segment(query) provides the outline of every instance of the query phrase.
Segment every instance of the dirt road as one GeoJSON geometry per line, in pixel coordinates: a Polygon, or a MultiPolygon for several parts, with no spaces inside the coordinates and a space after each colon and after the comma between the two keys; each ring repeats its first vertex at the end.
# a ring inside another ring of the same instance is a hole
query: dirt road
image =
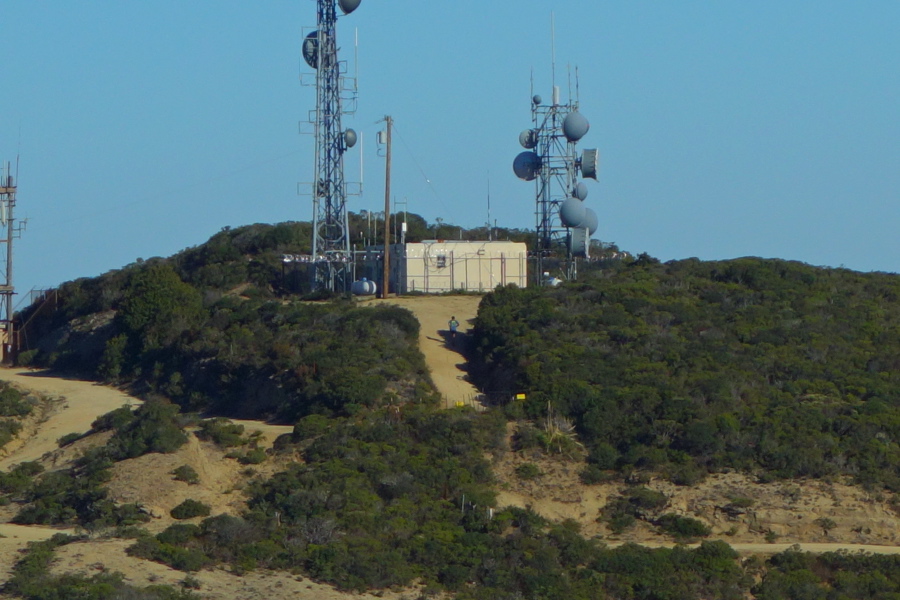
{"type": "Polygon", "coordinates": [[[432,379],[443,399],[445,408],[453,407],[459,404],[474,404],[478,390],[465,379],[466,373],[465,368],[466,360],[461,351],[460,338],[455,341],[449,338],[449,328],[448,323],[453,316],[460,322],[459,330],[463,335],[468,332],[476,316],[481,296],[467,295],[452,295],[450,296],[418,296],[391,298],[386,301],[409,309],[416,317],[420,323],[419,346],[431,371],[432,379]]]}
{"type": "Polygon", "coordinates": [[[117,389],[86,381],[52,376],[47,371],[3,368],[0,372],[0,380],[6,381],[55,401],[46,416],[46,420],[34,430],[25,432],[3,449],[0,461],[0,469],[7,469],[18,463],[36,460],[58,447],[57,440],[66,434],[87,432],[96,418],[124,405],[135,406],[141,402],[117,389]]]}

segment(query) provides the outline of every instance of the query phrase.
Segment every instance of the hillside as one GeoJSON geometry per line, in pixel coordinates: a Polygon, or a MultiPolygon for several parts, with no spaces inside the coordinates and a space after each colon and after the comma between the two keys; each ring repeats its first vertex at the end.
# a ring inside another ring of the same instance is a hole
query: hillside
{"type": "MultiPolygon", "coordinates": [[[[184,574],[206,581],[211,573],[292,572],[342,590],[411,590],[460,598],[801,598],[792,586],[804,580],[818,592],[841,588],[849,598],[878,597],[861,592],[869,578],[881,578],[885,598],[900,590],[900,562],[895,564],[899,451],[900,281],[895,275],[857,273],[774,260],[696,261],[604,260],[583,266],[580,282],[540,289],[502,288],[484,296],[413,297],[383,302],[335,298],[314,302],[283,287],[288,277],[266,266],[300,239],[298,224],[224,231],[199,248],[60,287],[59,311],[39,315],[33,323],[38,346],[21,360],[126,387],[146,403],[101,414],[35,466],[27,462],[0,476],[9,518],[22,525],[72,527],[114,535],[97,547],[129,550],[121,569],[148,567],[162,582],[184,574]],[[456,344],[446,343],[444,328],[454,314],[470,332],[456,344]],[[879,552],[853,559],[826,552],[843,546],[879,552]],[[259,436],[250,421],[226,422],[213,417],[270,419],[259,436]],[[809,556],[784,546],[794,542],[827,554],[809,556]],[[773,556],[744,561],[735,550],[773,556]],[[183,521],[170,515],[173,509],[197,515],[183,521]]],[[[57,555],[70,565],[93,565],[95,541],[66,539],[35,550],[44,562],[57,555]]],[[[15,590],[34,584],[16,573],[15,590]]],[[[107,584],[90,577],[78,586],[107,584]]]]}
{"type": "MultiPolygon", "coordinates": [[[[484,299],[473,331],[477,354],[471,371],[478,386],[503,398],[514,392],[527,392],[527,400],[506,406],[511,415],[546,420],[549,405],[553,418],[570,427],[587,449],[586,481],[600,482],[612,471],[634,478],[640,472],[661,473],[676,484],[692,485],[710,473],[734,470],[754,474],[761,479],[851,477],[872,490],[900,490],[900,276],[813,267],[784,261],[753,259],[705,263],[693,259],[662,264],[647,257],[598,270],[571,286],[539,290],[503,289],[484,299]]],[[[524,430],[520,446],[537,444],[539,438],[524,430]]]]}
{"type": "MultiPolygon", "coordinates": [[[[796,481],[763,485],[735,476],[717,476],[689,489],[651,482],[652,487],[671,493],[670,507],[682,514],[707,517],[713,505],[720,505],[739,494],[751,494],[755,502],[749,518],[720,515],[712,537],[727,540],[737,551],[782,556],[797,541],[812,552],[832,552],[841,548],[879,553],[900,552],[900,546],[878,546],[895,540],[899,520],[884,503],[848,485],[796,481]],[[838,524],[826,534],[812,522],[817,515],[832,515],[838,524]],[[761,529],[784,527],[778,543],[771,544],[761,540],[761,529]],[[872,528],[864,533],[852,529],[861,522],[872,528]],[[723,532],[724,526],[738,527],[737,533],[723,532]],[[799,516],[803,524],[790,523],[799,516]]],[[[145,525],[150,532],[161,533],[176,522],[167,513],[189,496],[212,505],[214,514],[240,515],[245,497],[247,469],[234,460],[223,459],[226,451],[191,434],[186,445],[170,454],[153,453],[116,463],[108,486],[111,497],[120,503],[138,501],[149,509],[152,519],[145,525]],[[172,479],[173,468],[187,464],[199,473],[199,483],[194,485],[172,479]]],[[[375,596],[342,593],[296,574],[259,570],[236,575],[220,568],[189,573],[125,553],[134,540],[100,536],[65,544],[56,551],[52,574],[77,573],[89,576],[102,570],[121,573],[130,585],[166,584],[178,587],[188,579],[204,598],[219,600],[240,597],[349,599],[375,596]]],[[[611,537],[592,517],[612,497],[622,489],[622,485],[585,486],[579,482],[571,461],[533,453],[503,453],[494,465],[501,491],[498,504],[527,505],[551,518],[580,520],[585,535],[598,535],[615,548],[623,541],[637,541],[649,547],[672,547],[673,540],[646,526],[628,535],[611,537]],[[515,467],[527,461],[535,461],[543,472],[538,478],[525,480],[515,474],[515,467]]],[[[83,382],[61,379],[39,373],[2,371],[0,379],[28,385],[31,390],[65,394],[45,425],[57,423],[50,432],[41,427],[7,458],[7,464],[15,464],[20,457],[32,457],[50,435],[78,432],[65,430],[65,423],[97,416],[121,399],[120,393],[83,382]],[[112,402],[105,406],[97,401],[98,397],[108,396],[112,402]]],[[[6,538],[0,538],[0,553],[9,561],[28,540],[44,539],[58,530],[40,526],[0,526],[6,538]]],[[[39,460],[49,468],[64,468],[89,446],[102,442],[103,433],[84,438],[78,445],[50,452],[39,460]]],[[[252,467],[256,475],[270,475],[291,465],[296,456],[274,453],[267,462],[252,467]]],[[[291,432],[292,428],[245,422],[246,432],[261,428],[266,448],[281,434],[291,432]]],[[[414,598],[418,592],[378,592],[377,598],[414,598]]],[[[12,563],[4,562],[0,567],[8,575],[12,563]]]]}

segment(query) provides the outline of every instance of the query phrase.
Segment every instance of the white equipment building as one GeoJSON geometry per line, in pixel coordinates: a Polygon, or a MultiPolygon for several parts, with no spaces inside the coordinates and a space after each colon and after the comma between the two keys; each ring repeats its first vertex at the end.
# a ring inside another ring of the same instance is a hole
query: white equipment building
{"type": "MultiPolygon", "coordinates": [[[[487,292],[499,286],[513,284],[523,288],[527,287],[527,245],[521,242],[498,241],[427,240],[417,243],[391,244],[390,249],[390,293],[405,294],[414,292],[427,293],[441,293],[455,291],[487,292]]],[[[383,246],[367,248],[363,261],[365,274],[370,280],[381,281],[383,246]]]]}

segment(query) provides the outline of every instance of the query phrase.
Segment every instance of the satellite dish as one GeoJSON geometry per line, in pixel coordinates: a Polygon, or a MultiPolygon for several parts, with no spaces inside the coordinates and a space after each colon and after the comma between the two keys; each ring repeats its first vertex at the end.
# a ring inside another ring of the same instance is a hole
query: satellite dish
{"type": "Polygon", "coordinates": [[[577,142],[586,135],[590,127],[588,120],[578,111],[573,111],[566,116],[563,122],[563,132],[568,141],[573,142],[577,142]]]}
{"type": "Polygon", "coordinates": [[[348,128],[344,134],[344,140],[345,144],[348,149],[354,147],[357,142],[357,134],[354,129],[348,128]]]}
{"type": "Polygon", "coordinates": [[[540,105],[542,102],[542,97],[539,95],[534,95],[532,99],[533,104],[536,105],[540,105]]]}
{"type": "Polygon", "coordinates": [[[309,66],[315,69],[318,67],[318,31],[314,31],[307,35],[302,44],[302,54],[304,59],[309,66]]]}
{"type": "Polygon", "coordinates": [[[347,15],[351,13],[359,7],[361,0],[339,0],[338,3],[343,13],[347,15]]]}
{"type": "Polygon", "coordinates": [[[519,136],[519,141],[522,146],[527,149],[533,149],[537,144],[537,136],[535,130],[528,129],[521,132],[519,136]]]}
{"type": "Polygon", "coordinates": [[[580,200],[584,201],[588,196],[588,189],[587,185],[583,182],[579,182],[576,186],[574,196],[580,200]]]}
{"type": "Polygon", "coordinates": [[[559,210],[560,220],[565,227],[583,227],[586,215],[586,207],[582,201],[573,197],[569,197],[560,206],[559,210]]]}
{"type": "Polygon", "coordinates": [[[581,167],[582,177],[597,180],[599,168],[599,154],[597,149],[587,149],[582,152],[581,167]]]}
{"type": "Polygon", "coordinates": [[[533,151],[527,151],[521,153],[515,158],[513,166],[514,171],[517,177],[526,181],[533,181],[537,176],[538,172],[541,168],[542,164],[541,158],[533,151]]]}
{"type": "Polygon", "coordinates": [[[583,224],[588,230],[590,235],[592,235],[597,231],[599,223],[597,214],[590,208],[585,208],[585,218],[583,224]]]}

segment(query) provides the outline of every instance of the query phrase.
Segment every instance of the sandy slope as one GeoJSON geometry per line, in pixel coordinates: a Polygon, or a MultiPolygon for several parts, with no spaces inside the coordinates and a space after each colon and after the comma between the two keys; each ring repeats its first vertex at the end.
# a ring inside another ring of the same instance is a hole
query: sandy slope
{"type": "MultiPolygon", "coordinates": [[[[465,334],[470,329],[476,315],[481,296],[469,295],[449,296],[417,296],[390,298],[387,302],[409,309],[420,322],[419,346],[431,371],[432,380],[444,400],[444,406],[449,408],[461,403],[474,405],[478,390],[465,379],[465,358],[461,352],[460,339],[455,344],[449,339],[448,322],[454,315],[460,323],[459,331],[465,334]]],[[[379,299],[371,302],[384,302],[379,299]]]]}
{"type": "Polygon", "coordinates": [[[58,448],[57,439],[69,433],[83,433],[90,430],[91,424],[97,417],[125,405],[136,405],[141,402],[117,389],[90,382],[53,376],[46,371],[1,368],[0,380],[8,381],[20,387],[56,401],[43,422],[38,428],[23,435],[3,449],[3,457],[0,461],[0,469],[4,470],[18,463],[36,460],[58,448]]]}

